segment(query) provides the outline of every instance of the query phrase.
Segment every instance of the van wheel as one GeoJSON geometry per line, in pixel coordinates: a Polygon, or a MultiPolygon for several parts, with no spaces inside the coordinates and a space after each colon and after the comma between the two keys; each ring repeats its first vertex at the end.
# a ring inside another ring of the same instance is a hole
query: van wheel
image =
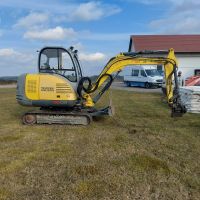
{"type": "Polygon", "coordinates": [[[150,87],[151,89],[151,84],[147,82],[145,84],[145,88],[149,89],[150,87]]]}

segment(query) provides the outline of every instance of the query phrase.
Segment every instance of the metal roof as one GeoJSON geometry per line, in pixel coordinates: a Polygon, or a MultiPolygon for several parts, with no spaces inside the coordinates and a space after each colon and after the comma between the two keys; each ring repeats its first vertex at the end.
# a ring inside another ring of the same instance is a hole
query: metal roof
{"type": "Polygon", "coordinates": [[[130,51],[134,51],[139,52],[137,51],[152,50],[167,50],[171,48],[173,48],[174,49],[176,53],[200,53],[200,35],[132,35],[130,39],[129,50],[130,51]]]}

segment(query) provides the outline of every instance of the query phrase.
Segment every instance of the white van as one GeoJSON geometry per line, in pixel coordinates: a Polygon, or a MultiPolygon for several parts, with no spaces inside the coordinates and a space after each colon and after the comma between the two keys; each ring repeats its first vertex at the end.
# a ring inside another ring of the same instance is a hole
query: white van
{"type": "Polygon", "coordinates": [[[133,66],[131,67],[132,71],[131,70],[131,75],[125,75],[124,78],[124,83],[129,87],[133,86],[150,88],[153,87],[161,87],[162,83],[163,77],[158,71],[156,66],[149,66],[151,65],[146,66],[142,65],[144,66],[133,66]]]}

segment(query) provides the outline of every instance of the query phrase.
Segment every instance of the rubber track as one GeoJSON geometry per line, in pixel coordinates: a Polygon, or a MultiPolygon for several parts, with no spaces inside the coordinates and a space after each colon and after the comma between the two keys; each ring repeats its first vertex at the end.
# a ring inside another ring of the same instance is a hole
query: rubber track
{"type": "MultiPolygon", "coordinates": [[[[86,125],[90,124],[92,120],[92,116],[89,113],[72,111],[67,112],[63,111],[49,111],[39,110],[37,111],[31,111],[24,114],[23,118],[27,115],[35,116],[36,118],[35,124],[53,124],[78,125],[86,125]]],[[[29,124],[24,121],[24,119],[23,121],[24,124],[29,124]]]]}

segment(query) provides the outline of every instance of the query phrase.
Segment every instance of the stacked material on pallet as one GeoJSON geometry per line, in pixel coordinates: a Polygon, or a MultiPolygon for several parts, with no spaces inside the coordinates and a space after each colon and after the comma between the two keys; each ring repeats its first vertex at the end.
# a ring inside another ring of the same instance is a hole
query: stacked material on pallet
{"type": "Polygon", "coordinates": [[[199,76],[194,76],[190,77],[185,80],[185,85],[188,86],[200,86],[200,76],[198,75],[199,76]]]}
{"type": "Polygon", "coordinates": [[[200,86],[184,86],[186,87],[181,87],[180,90],[180,94],[182,103],[186,106],[187,110],[187,112],[194,113],[200,113],[200,86]]]}

